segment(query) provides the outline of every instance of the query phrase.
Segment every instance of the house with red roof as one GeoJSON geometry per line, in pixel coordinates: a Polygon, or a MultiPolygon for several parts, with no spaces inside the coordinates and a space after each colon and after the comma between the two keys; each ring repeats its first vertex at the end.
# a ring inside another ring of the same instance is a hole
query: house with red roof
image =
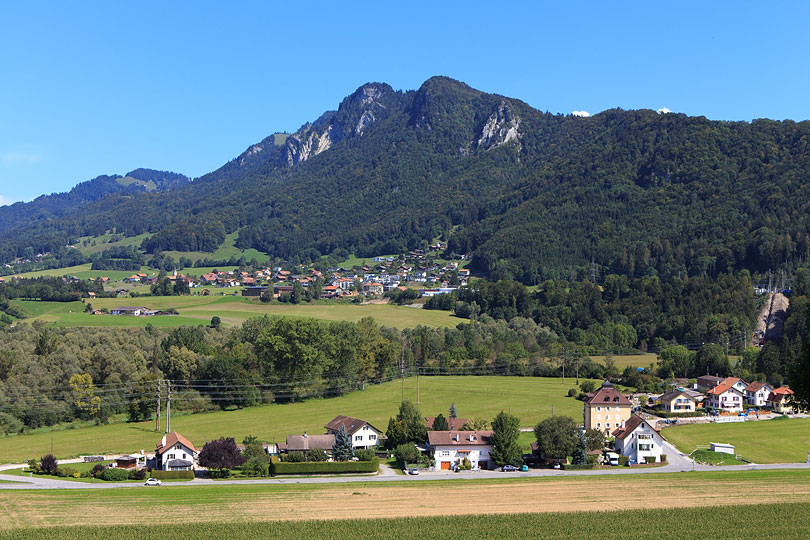
{"type": "Polygon", "coordinates": [[[709,390],[706,394],[705,404],[707,408],[713,408],[728,412],[742,412],[745,401],[745,394],[732,384],[724,384],[722,383],[709,390]]]}
{"type": "Polygon", "coordinates": [[[654,463],[661,462],[661,457],[663,450],[664,439],[658,430],[640,416],[632,415],[622,428],[615,429],[612,434],[615,438],[615,448],[618,453],[624,456],[628,456],[631,463],[654,463]]]}
{"type": "Polygon", "coordinates": [[[764,382],[755,381],[747,386],[744,391],[746,403],[756,407],[762,407],[766,406],[767,400],[773,389],[770,385],[764,382]]]}
{"type": "Polygon", "coordinates": [[[452,470],[461,465],[464,459],[468,459],[473,469],[489,469],[495,466],[491,456],[492,452],[492,431],[428,431],[428,448],[433,454],[437,470],[452,470]]]}
{"type": "Polygon", "coordinates": [[[617,391],[609,381],[605,381],[597,391],[587,394],[584,403],[584,429],[592,429],[609,433],[614,429],[622,427],[631,415],[632,404],[626,396],[617,391]]]}
{"type": "Polygon", "coordinates": [[[198,452],[191,442],[177,432],[173,432],[163,436],[161,442],[157,443],[155,454],[156,468],[166,471],[175,470],[193,470],[195,460],[197,456],[198,452]]]}
{"type": "Polygon", "coordinates": [[[793,390],[785,386],[773,390],[768,397],[766,401],[767,406],[771,408],[775,412],[786,414],[794,413],[795,410],[791,401],[794,393],[793,390]]]}
{"type": "Polygon", "coordinates": [[[352,445],[354,449],[371,449],[376,447],[380,442],[383,432],[366,421],[342,415],[339,415],[324,426],[328,435],[336,435],[344,426],[352,441],[352,445]]]}

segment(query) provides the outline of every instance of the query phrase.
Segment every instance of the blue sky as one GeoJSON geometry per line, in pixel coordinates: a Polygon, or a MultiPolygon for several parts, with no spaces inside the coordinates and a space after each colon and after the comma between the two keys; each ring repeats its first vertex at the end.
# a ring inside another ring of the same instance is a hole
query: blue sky
{"type": "Polygon", "coordinates": [[[100,174],[122,174],[139,166],[173,171],[196,177],[213,170],[274,131],[292,131],[321,114],[366,81],[383,81],[398,89],[415,89],[431,75],[448,75],[483,90],[521,99],[538,109],[564,113],[580,110],[596,113],[607,108],[662,108],[724,120],[748,120],[761,117],[801,120],[810,119],[810,31],[810,2],[649,2],[321,2],[32,2],[0,3],[0,204],[63,190],[100,174]]]}

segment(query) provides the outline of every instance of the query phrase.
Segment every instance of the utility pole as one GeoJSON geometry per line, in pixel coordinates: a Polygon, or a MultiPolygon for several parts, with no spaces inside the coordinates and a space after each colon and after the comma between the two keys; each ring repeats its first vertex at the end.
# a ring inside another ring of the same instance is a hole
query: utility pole
{"type": "Polygon", "coordinates": [[[579,363],[580,357],[577,350],[575,354],[576,354],[576,380],[577,386],[579,383],[579,373],[578,375],[579,363]]]}
{"type": "Polygon", "coordinates": [[[160,409],[161,397],[161,380],[159,379],[157,380],[156,401],[156,425],[155,429],[158,433],[160,430],[160,421],[161,413],[160,409]]]}
{"type": "Polygon", "coordinates": [[[166,433],[171,433],[170,416],[171,394],[171,384],[170,380],[166,380],[167,390],[166,418],[166,433]]]}
{"type": "Polygon", "coordinates": [[[418,364],[416,367],[416,404],[419,405],[419,373],[420,369],[418,364]]]}
{"type": "Polygon", "coordinates": [[[401,375],[401,402],[404,402],[404,347],[404,343],[403,346],[401,353],[400,369],[401,375]]]}
{"type": "Polygon", "coordinates": [[[566,353],[567,352],[563,351],[562,360],[562,382],[564,385],[565,381],[565,369],[566,353]]]}

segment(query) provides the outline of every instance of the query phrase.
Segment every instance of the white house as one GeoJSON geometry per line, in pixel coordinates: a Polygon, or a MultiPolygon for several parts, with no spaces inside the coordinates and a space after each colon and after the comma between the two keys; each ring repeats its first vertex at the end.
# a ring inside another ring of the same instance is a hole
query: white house
{"type": "Polygon", "coordinates": [[[773,389],[771,386],[763,382],[754,382],[745,387],[745,401],[750,405],[758,407],[765,407],[769,396],[773,389]]]}
{"type": "Polygon", "coordinates": [[[731,412],[741,412],[745,401],[743,392],[732,385],[726,384],[719,384],[707,392],[705,403],[707,408],[713,408],[731,412]]]}
{"type": "Polygon", "coordinates": [[[428,446],[433,455],[437,468],[441,470],[450,470],[462,463],[465,457],[469,460],[472,467],[486,470],[495,467],[491,457],[492,447],[491,439],[492,431],[428,431],[428,446]]]}
{"type": "Polygon", "coordinates": [[[177,432],[173,432],[167,435],[164,435],[161,441],[157,446],[155,456],[156,464],[156,468],[166,471],[173,470],[192,470],[194,466],[194,460],[196,459],[198,452],[191,442],[177,432]]]}
{"type": "Polygon", "coordinates": [[[720,382],[720,385],[728,385],[733,387],[741,392],[745,395],[745,391],[749,384],[745,381],[739,378],[735,377],[727,377],[720,382]]]}
{"type": "Polygon", "coordinates": [[[660,433],[641,417],[633,415],[625,423],[624,427],[616,429],[613,433],[615,440],[616,451],[622,455],[627,456],[636,463],[645,463],[649,457],[651,462],[660,462],[664,440],[660,433]]]}
{"type": "Polygon", "coordinates": [[[324,427],[328,434],[335,435],[340,431],[341,426],[345,426],[347,433],[351,436],[353,449],[371,449],[376,447],[380,442],[382,431],[365,421],[343,415],[338,415],[324,427]]]}

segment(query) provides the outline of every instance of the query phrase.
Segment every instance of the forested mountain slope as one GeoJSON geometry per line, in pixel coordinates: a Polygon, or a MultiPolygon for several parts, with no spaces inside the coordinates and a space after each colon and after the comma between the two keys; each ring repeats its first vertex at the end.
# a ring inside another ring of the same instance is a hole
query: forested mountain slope
{"type": "Polygon", "coordinates": [[[113,228],[124,234],[156,233],[143,244],[144,250],[215,250],[227,233],[238,231],[238,247],[259,249],[279,258],[313,258],[341,248],[362,256],[416,249],[440,235],[448,240],[448,252],[473,254],[473,268],[494,278],[512,277],[531,284],[595,264],[601,271],[632,275],[689,273],[714,275],[732,268],[763,269],[806,258],[810,250],[810,186],[810,123],[785,121],[724,122],[644,110],[609,110],[588,118],[543,113],[518,100],[481,92],[446,77],[433,77],[416,91],[400,92],[381,82],[364,85],[333,110],[292,134],[273,134],[218,170],[168,193],[112,194],[69,217],[34,223],[12,235],[0,236],[3,258],[11,257],[30,245],[41,251],[83,235],[101,234],[113,228]]]}
{"type": "Polygon", "coordinates": [[[30,202],[22,202],[0,207],[0,231],[8,236],[11,231],[25,228],[39,221],[56,219],[68,216],[80,209],[86,203],[101,200],[112,194],[132,195],[137,193],[168,190],[190,182],[189,178],[181,174],[171,172],[140,168],[123,175],[102,175],[95,178],[78,184],[68,192],[43,195],[30,202]]]}

